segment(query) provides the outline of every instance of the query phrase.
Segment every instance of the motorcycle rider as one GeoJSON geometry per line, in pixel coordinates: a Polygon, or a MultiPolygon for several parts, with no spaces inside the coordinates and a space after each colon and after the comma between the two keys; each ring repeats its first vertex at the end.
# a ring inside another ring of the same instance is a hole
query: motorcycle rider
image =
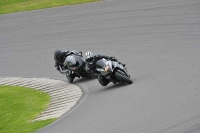
{"type": "Polygon", "coordinates": [[[95,70],[96,68],[96,62],[101,59],[103,58],[117,61],[117,59],[115,57],[111,56],[102,55],[96,54],[98,55],[93,55],[93,53],[89,51],[85,53],[86,65],[86,71],[91,74],[94,78],[98,78],[99,83],[103,86],[106,86],[110,81],[103,76],[97,71],[95,70]]]}
{"type": "MultiPolygon", "coordinates": [[[[54,55],[55,64],[55,68],[60,72],[61,72],[64,65],[65,64],[63,64],[67,56],[72,55],[72,54],[77,55],[82,57],[82,52],[80,51],[73,50],[71,51],[67,50],[63,51],[59,50],[55,50],[54,55]]],[[[66,76],[68,80],[70,83],[73,82],[73,81],[76,76],[77,75],[73,74],[69,73],[70,74],[66,74],[66,76]]],[[[67,69],[66,67],[65,69],[67,69]]]]}

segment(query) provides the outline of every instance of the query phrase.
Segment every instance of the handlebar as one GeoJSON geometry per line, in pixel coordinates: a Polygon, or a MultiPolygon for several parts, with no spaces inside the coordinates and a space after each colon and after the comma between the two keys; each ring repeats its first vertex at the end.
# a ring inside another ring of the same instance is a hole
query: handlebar
{"type": "Polygon", "coordinates": [[[68,75],[72,73],[71,70],[65,69],[67,70],[62,70],[62,69],[59,65],[60,69],[60,73],[63,74],[67,74],[68,75]]]}

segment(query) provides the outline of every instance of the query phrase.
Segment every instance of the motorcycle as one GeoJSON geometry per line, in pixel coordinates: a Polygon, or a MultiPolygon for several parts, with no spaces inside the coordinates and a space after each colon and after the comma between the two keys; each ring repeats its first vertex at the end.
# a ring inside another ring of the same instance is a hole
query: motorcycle
{"type": "Polygon", "coordinates": [[[102,59],[97,61],[96,64],[96,71],[100,72],[100,74],[109,80],[109,81],[114,83],[115,85],[116,83],[117,82],[125,82],[129,84],[132,84],[133,81],[130,78],[130,76],[127,71],[127,68],[117,61],[113,60],[107,60],[104,58],[102,59]]]}
{"type": "Polygon", "coordinates": [[[73,75],[73,80],[76,77],[80,78],[81,77],[85,78],[86,77],[91,77],[91,76],[85,69],[85,59],[80,56],[76,55],[68,55],[63,64],[65,65],[60,69],[62,71],[59,71],[63,74],[66,74],[67,79],[68,77],[69,82],[73,82],[74,81],[70,79],[70,76],[73,75]]]}

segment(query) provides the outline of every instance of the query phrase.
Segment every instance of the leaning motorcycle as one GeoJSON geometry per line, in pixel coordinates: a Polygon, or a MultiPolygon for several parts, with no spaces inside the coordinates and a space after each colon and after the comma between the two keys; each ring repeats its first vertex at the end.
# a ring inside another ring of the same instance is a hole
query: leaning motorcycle
{"type": "Polygon", "coordinates": [[[129,84],[132,84],[133,81],[130,78],[130,76],[127,71],[127,67],[126,69],[122,64],[115,60],[107,60],[104,58],[102,59],[97,61],[96,64],[96,71],[100,72],[100,74],[109,80],[109,81],[114,83],[115,84],[117,82],[125,82],[129,84]]]}
{"type": "MultiPolygon", "coordinates": [[[[66,76],[68,79],[69,81],[69,76],[73,75],[75,79],[75,77],[81,78],[80,77],[86,78],[84,77],[91,77],[91,76],[85,69],[85,59],[83,57],[76,55],[68,55],[63,64],[65,65],[62,67],[60,72],[63,74],[66,74],[66,76]]],[[[70,81],[68,82],[74,82],[72,81],[74,80],[70,81]]]]}

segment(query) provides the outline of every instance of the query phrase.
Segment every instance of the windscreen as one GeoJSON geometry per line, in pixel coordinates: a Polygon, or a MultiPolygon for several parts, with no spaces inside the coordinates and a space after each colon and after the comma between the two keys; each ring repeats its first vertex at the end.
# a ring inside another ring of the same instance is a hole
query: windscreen
{"type": "Polygon", "coordinates": [[[99,59],[96,63],[96,66],[99,68],[105,68],[106,64],[106,60],[104,58],[100,60],[99,59]]]}
{"type": "Polygon", "coordinates": [[[76,61],[73,56],[69,56],[65,59],[64,64],[64,65],[70,67],[75,65],[76,63],[76,61]]]}

